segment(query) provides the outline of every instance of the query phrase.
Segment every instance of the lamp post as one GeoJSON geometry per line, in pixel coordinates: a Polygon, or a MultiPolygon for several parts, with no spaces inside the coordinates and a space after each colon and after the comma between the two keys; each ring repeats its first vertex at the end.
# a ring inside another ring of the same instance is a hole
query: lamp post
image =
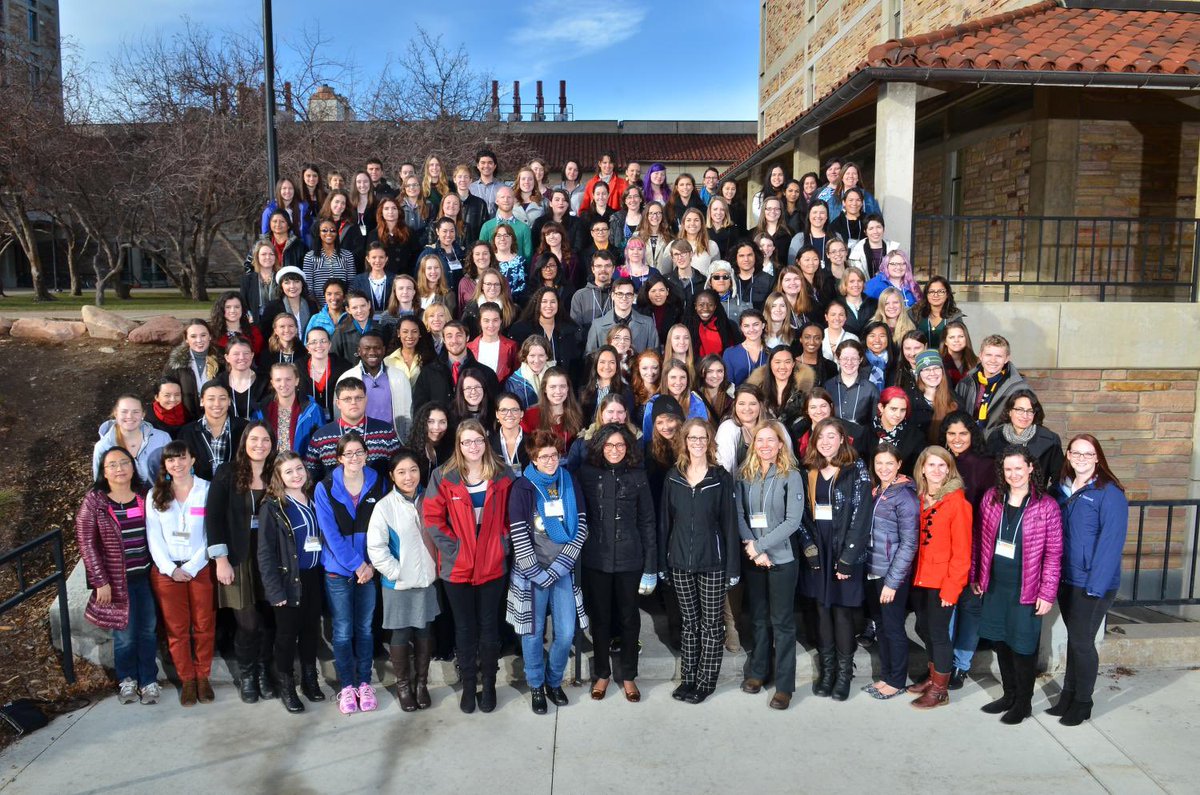
{"type": "Polygon", "coordinates": [[[275,124],[274,63],[273,40],[272,7],[271,0],[263,0],[264,89],[268,196],[273,196],[278,176],[278,162],[275,124]]]}

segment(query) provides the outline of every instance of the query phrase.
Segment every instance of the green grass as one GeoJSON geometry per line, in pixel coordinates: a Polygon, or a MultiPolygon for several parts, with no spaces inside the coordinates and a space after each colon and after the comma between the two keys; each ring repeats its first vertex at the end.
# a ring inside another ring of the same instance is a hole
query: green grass
{"type": "MultiPolygon", "coordinates": [[[[111,290],[106,291],[104,308],[112,310],[160,310],[166,312],[187,309],[195,309],[206,315],[213,303],[193,301],[185,298],[175,289],[135,289],[130,300],[120,300],[111,290]]],[[[87,291],[81,296],[72,296],[67,293],[54,293],[54,301],[35,301],[32,291],[8,291],[8,297],[0,298],[0,314],[19,311],[43,311],[49,313],[77,310],[82,306],[94,304],[94,291],[87,291]]],[[[210,289],[209,294],[214,298],[224,290],[210,289]]]]}

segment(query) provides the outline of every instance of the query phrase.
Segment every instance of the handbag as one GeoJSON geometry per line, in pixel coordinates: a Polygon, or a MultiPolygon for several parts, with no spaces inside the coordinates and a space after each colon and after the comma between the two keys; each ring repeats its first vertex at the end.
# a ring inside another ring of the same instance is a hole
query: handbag
{"type": "Polygon", "coordinates": [[[23,736],[48,725],[49,719],[43,711],[42,706],[47,705],[48,701],[23,698],[12,701],[0,706],[0,718],[15,731],[17,736],[23,736]]]}

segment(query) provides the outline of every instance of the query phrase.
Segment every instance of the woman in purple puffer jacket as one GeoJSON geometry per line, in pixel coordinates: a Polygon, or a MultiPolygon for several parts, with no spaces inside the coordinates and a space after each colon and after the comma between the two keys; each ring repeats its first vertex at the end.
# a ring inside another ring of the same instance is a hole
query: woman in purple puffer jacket
{"type": "Polygon", "coordinates": [[[1003,696],[981,708],[987,714],[1002,714],[1002,723],[1017,724],[1030,715],[1042,621],[1056,598],[1061,573],[1063,538],[1061,513],[1057,501],[1043,490],[1045,480],[1037,470],[1037,464],[1027,448],[1015,445],[1007,447],[998,459],[996,485],[982,499],[980,559],[972,580],[974,592],[983,596],[980,636],[993,641],[1001,673],[1003,696]]]}

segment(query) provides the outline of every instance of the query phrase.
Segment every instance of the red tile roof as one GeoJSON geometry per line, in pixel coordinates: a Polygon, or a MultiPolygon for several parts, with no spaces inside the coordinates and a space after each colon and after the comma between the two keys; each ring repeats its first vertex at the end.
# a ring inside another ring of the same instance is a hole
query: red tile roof
{"type": "Polygon", "coordinates": [[[631,160],[645,163],[658,162],[669,163],[688,162],[725,164],[740,161],[755,149],[755,136],[751,134],[664,134],[584,133],[531,133],[523,134],[518,138],[547,160],[553,169],[558,169],[569,157],[579,160],[587,172],[605,150],[617,153],[617,163],[625,163],[631,160]]]}
{"type": "MultiPolygon", "coordinates": [[[[1028,7],[911,37],[886,42],[870,49],[865,60],[830,88],[815,104],[786,122],[725,173],[740,167],[745,160],[770,146],[839,89],[858,76],[884,77],[878,73],[894,69],[963,70],[1021,72],[1129,73],[1200,78],[1200,13],[1171,11],[1062,8],[1053,0],[1044,0],[1028,7]]],[[[933,73],[927,79],[939,79],[933,73]]]]}
{"type": "Polygon", "coordinates": [[[1200,15],[1187,12],[1139,10],[1132,11],[1089,8],[1062,8],[1050,0],[1022,9],[917,36],[887,42],[870,49],[864,63],[869,66],[966,69],[1043,70],[1085,72],[1128,72],[1162,74],[1200,75],[1200,15]]]}

